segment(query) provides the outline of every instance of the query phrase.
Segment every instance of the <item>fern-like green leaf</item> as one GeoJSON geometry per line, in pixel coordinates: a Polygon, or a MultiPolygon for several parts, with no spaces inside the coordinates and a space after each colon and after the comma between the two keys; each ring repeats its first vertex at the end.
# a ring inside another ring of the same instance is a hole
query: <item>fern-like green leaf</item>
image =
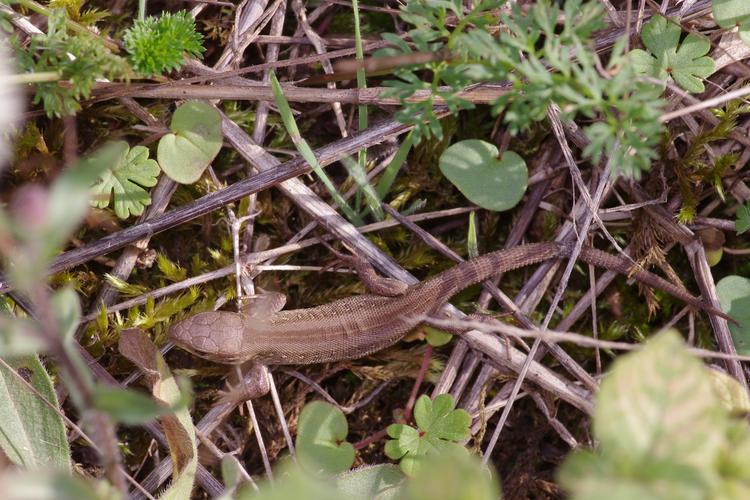
{"type": "Polygon", "coordinates": [[[70,115],[80,109],[80,99],[89,97],[96,79],[106,78],[111,80],[129,77],[132,72],[124,59],[113,54],[95,37],[84,34],[69,35],[66,29],[66,14],[64,9],[54,9],[48,18],[46,34],[33,36],[27,46],[22,45],[15,37],[11,39],[19,69],[27,73],[57,72],[60,76],[60,80],[68,80],[64,85],[57,81],[36,83],[35,88],[34,104],[42,102],[48,117],[70,115]]]}
{"type": "MultiPolygon", "coordinates": [[[[582,127],[590,143],[582,153],[595,164],[607,158],[615,173],[638,179],[657,156],[656,147],[664,129],[658,118],[664,105],[659,87],[636,78],[632,66],[622,52],[622,42],[618,42],[606,62],[598,59],[593,50],[593,32],[603,27],[603,10],[595,1],[569,0],[562,2],[540,0],[525,10],[515,3],[507,9],[504,0],[474,1],[472,10],[456,9],[457,4],[446,0],[410,0],[401,9],[400,18],[415,27],[407,32],[419,52],[448,55],[422,65],[432,79],[424,79],[425,72],[417,72],[415,65],[396,68],[395,79],[384,82],[392,94],[401,100],[402,108],[395,116],[397,120],[414,125],[415,142],[424,137],[442,137],[442,127],[433,110],[433,99],[417,100],[408,99],[417,91],[430,90],[433,96],[441,97],[451,112],[470,108],[472,104],[459,98],[459,91],[472,84],[487,81],[509,81],[512,88],[493,102],[493,112],[501,115],[511,134],[516,134],[545,119],[551,104],[557,104],[566,120],[582,119],[591,124],[582,127]],[[504,28],[495,36],[490,28],[497,18],[497,8],[504,28]],[[605,66],[610,75],[602,75],[601,66],[605,66]],[[441,85],[447,85],[450,91],[438,91],[441,85]],[[447,23],[453,15],[460,21],[447,23]],[[564,4],[562,17],[558,3],[564,4]],[[559,26],[559,18],[566,20],[559,26]]],[[[394,36],[388,38],[397,48],[390,48],[390,54],[412,54],[412,49],[394,41],[394,36]]],[[[703,63],[695,49],[689,53],[703,63]]]]}

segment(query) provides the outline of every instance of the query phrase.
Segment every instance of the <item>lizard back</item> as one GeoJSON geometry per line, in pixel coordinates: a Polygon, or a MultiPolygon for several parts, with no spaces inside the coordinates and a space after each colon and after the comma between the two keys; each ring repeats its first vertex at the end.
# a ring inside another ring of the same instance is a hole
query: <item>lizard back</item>
{"type": "Polygon", "coordinates": [[[393,345],[421,322],[423,317],[437,311],[458,292],[497,274],[545,260],[560,254],[562,246],[554,241],[520,246],[510,249],[493,252],[459,264],[418,284],[410,286],[402,296],[386,297],[368,294],[349,297],[316,307],[278,312],[266,319],[248,322],[243,339],[240,357],[270,364],[308,364],[359,358],[393,345]]]}

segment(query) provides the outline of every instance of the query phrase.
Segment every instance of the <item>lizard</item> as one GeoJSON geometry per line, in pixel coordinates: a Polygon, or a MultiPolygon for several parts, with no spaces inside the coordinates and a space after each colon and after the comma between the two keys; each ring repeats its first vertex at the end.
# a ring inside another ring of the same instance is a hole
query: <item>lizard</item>
{"type": "MultiPolygon", "coordinates": [[[[403,287],[393,296],[370,294],[356,295],[311,308],[281,311],[286,300],[282,294],[273,294],[268,303],[271,307],[265,313],[216,311],[195,314],[171,326],[167,335],[176,345],[196,355],[214,362],[239,365],[251,361],[265,365],[302,365],[355,359],[363,357],[393,345],[421,323],[425,317],[436,313],[458,292],[495,275],[551,259],[570,256],[574,247],[558,241],[528,244],[489,253],[461,263],[420,283],[403,287]]],[[[590,247],[583,247],[578,257],[584,262],[627,275],[653,288],[661,290],[694,307],[730,320],[729,316],[683,289],[654,274],[642,269],[635,269],[627,259],[590,247]]]]}

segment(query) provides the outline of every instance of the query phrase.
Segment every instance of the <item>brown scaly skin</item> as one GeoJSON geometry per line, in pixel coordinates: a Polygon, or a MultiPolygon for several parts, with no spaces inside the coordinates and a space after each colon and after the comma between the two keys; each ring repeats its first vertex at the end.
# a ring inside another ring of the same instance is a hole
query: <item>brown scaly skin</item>
{"type": "MultiPolygon", "coordinates": [[[[248,361],[275,365],[311,364],[360,358],[393,345],[419,324],[422,318],[435,313],[458,292],[495,275],[551,259],[570,256],[572,247],[558,242],[547,242],[519,246],[511,249],[493,252],[459,264],[423,282],[408,287],[402,295],[394,297],[367,294],[345,298],[313,308],[279,311],[262,318],[231,312],[204,312],[185,319],[169,328],[169,337],[177,345],[199,356],[219,363],[238,364],[248,361]]],[[[632,264],[626,259],[584,246],[579,256],[582,261],[603,268],[626,274],[650,287],[664,291],[692,306],[729,319],[725,314],[673,284],[645,270],[632,271],[632,264]]]]}

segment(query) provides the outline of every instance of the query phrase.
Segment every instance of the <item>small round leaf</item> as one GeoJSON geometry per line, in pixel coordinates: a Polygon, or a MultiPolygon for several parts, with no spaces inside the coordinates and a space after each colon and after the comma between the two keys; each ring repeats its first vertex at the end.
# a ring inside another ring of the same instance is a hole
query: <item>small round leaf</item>
{"type": "Polygon", "coordinates": [[[483,208],[495,211],[509,210],[520,201],[527,188],[528,170],[524,161],[517,153],[507,151],[498,159],[498,150],[493,144],[480,140],[471,139],[458,142],[449,147],[442,155],[439,161],[441,171],[469,200],[483,208]]]}
{"type": "Polygon", "coordinates": [[[348,426],[344,414],[336,407],[322,401],[313,401],[305,406],[300,415],[296,443],[299,462],[306,470],[316,473],[338,473],[349,469],[354,462],[355,450],[351,443],[346,441],[348,426]]]}
{"type": "Polygon", "coordinates": [[[190,101],[177,108],[172,118],[170,128],[174,133],[168,134],[161,138],[157,150],[157,159],[164,172],[174,181],[184,184],[190,184],[196,182],[221,149],[222,143],[222,132],[221,117],[217,110],[208,104],[200,101],[190,101]]]}
{"type": "Polygon", "coordinates": [[[736,320],[738,324],[729,323],[729,328],[737,353],[743,355],[750,355],[750,279],[744,277],[733,275],[725,277],[717,283],[716,287],[722,310],[736,320]]]}
{"type": "Polygon", "coordinates": [[[388,464],[378,464],[371,466],[364,466],[348,472],[343,473],[337,477],[337,488],[348,498],[365,498],[379,500],[387,500],[403,498],[403,488],[406,478],[396,465],[388,464]]]}

